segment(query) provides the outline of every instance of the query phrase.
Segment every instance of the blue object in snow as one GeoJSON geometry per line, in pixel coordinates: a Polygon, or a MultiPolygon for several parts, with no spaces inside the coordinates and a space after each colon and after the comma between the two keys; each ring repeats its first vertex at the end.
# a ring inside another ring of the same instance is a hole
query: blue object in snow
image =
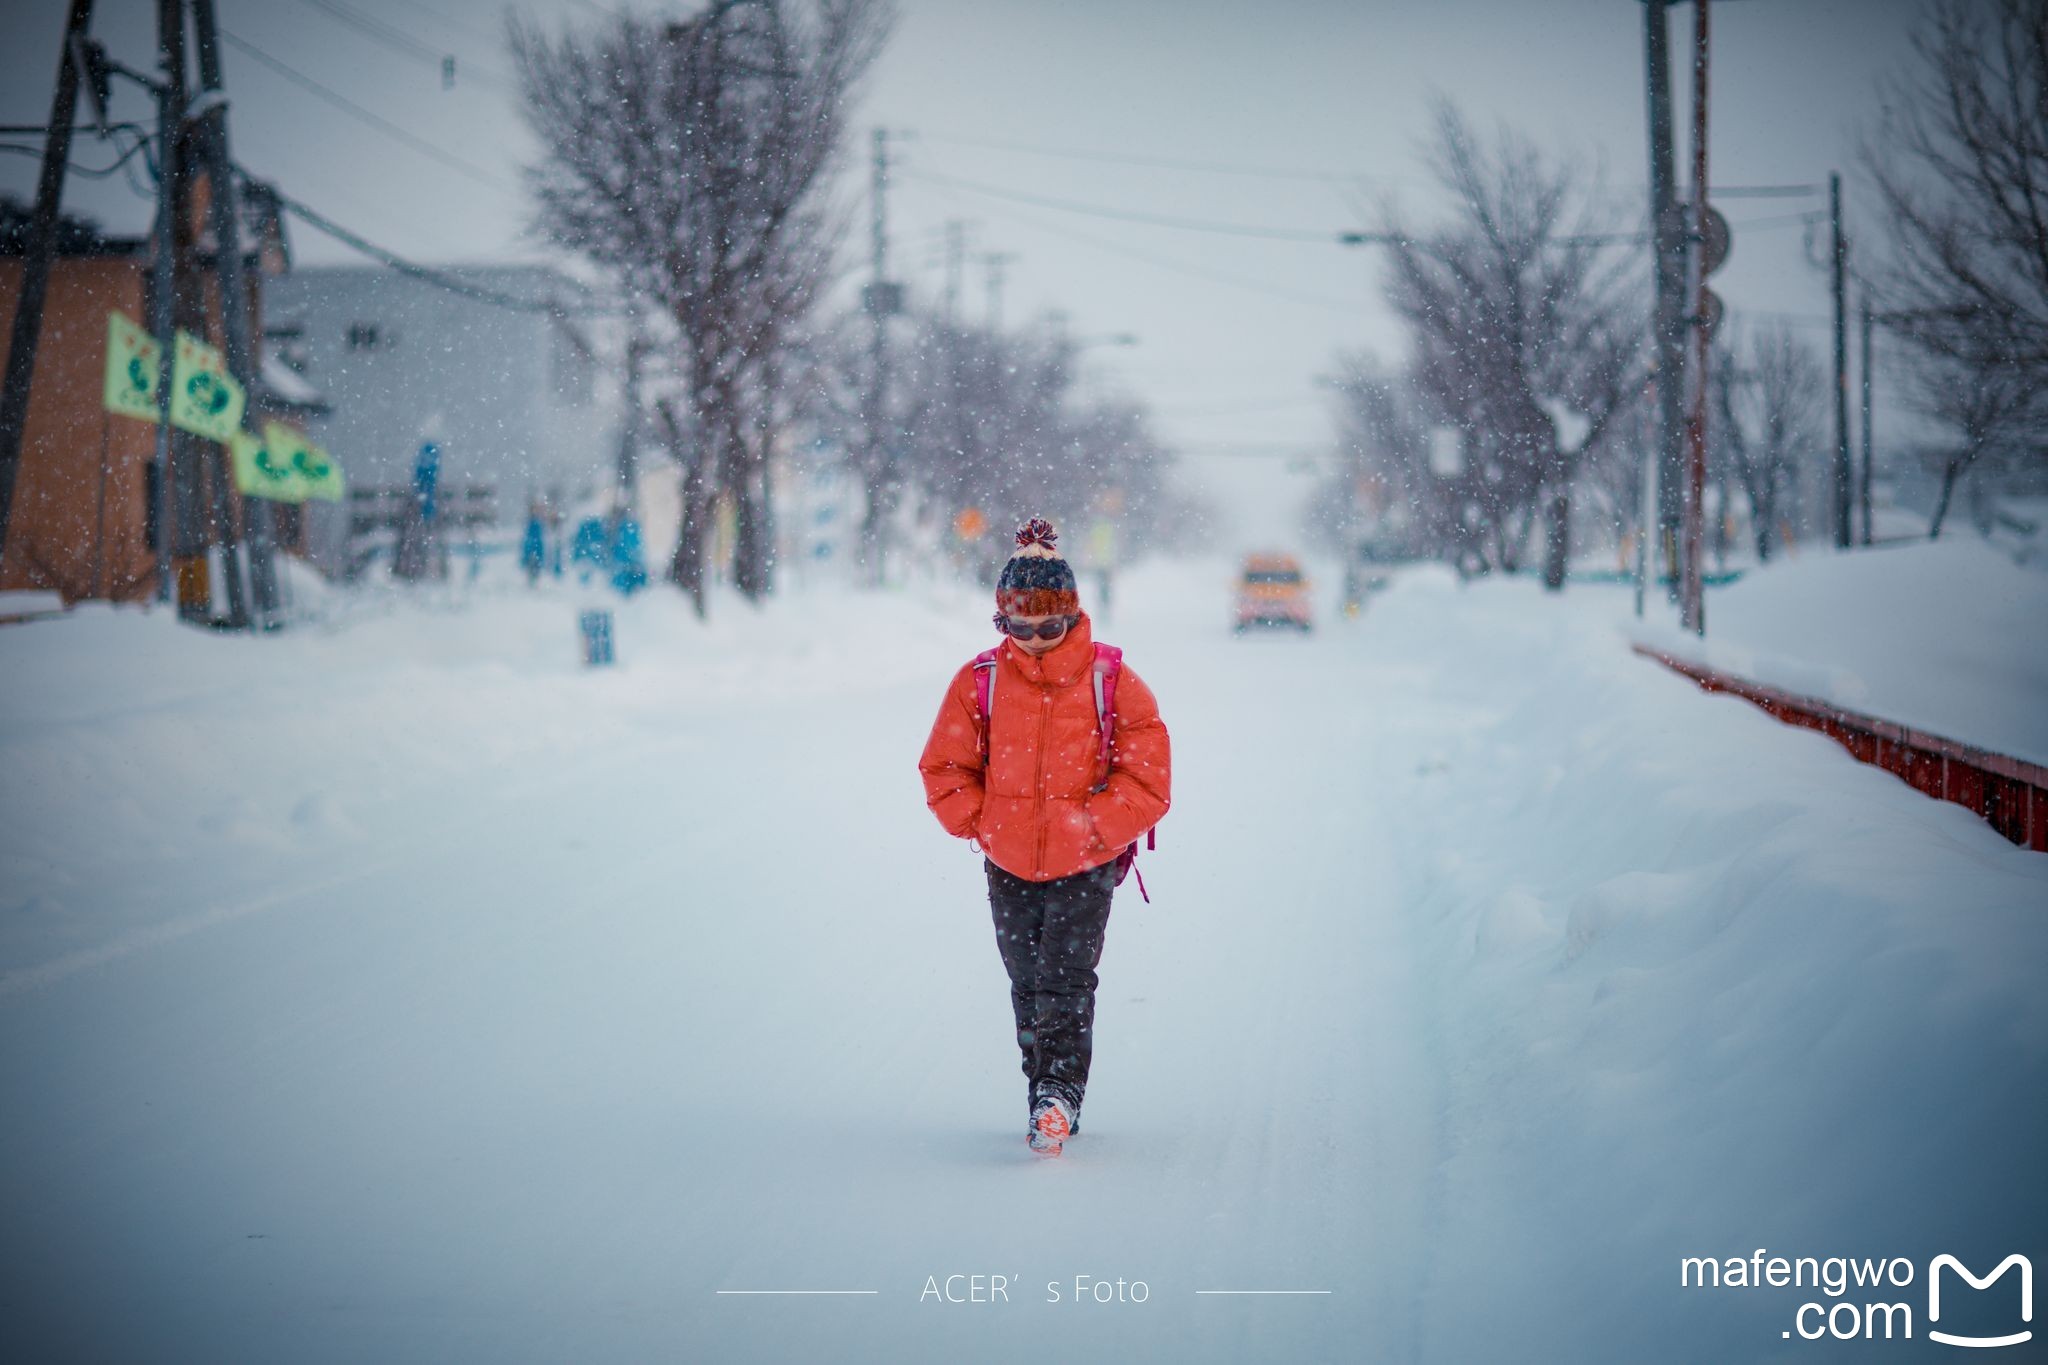
{"type": "Polygon", "coordinates": [[[546,562],[546,541],[544,527],[538,515],[529,518],[523,537],[521,549],[521,563],[530,578],[538,578],[546,562]]]}
{"type": "Polygon", "coordinates": [[[647,575],[640,561],[640,532],[636,521],[629,517],[620,519],[612,542],[611,556],[614,567],[613,584],[622,593],[628,595],[647,584],[647,575]]]}
{"type": "Polygon", "coordinates": [[[436,519],[436,497],[440,453],[438,445],[432,441],[427,441],[421,447],[415,466],[415,490],[423,522],[430,524],[436,519]]]}
{"type": "Polygon", "coordinates": [[[604,523],[600,518],[592,517],[581,521],[577,527],[571,552],[572,562],[588,564],[600,569],[605,566],[608,555],[608,537],[604,523]]]}
{"type": "Polygon", "coordinates": [[[605,666],[613,663],[612,613],[608,610],[595,609],[582,612],[578,618],[583,642],[585,664],[595,666],[605,666]]]}

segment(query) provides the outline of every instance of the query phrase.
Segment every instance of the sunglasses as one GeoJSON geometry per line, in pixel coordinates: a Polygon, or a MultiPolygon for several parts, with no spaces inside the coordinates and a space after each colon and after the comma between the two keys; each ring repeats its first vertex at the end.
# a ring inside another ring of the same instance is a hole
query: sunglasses
{"type": "Polygon", "coordinates": [[[1076,618],[1061,617],[1035,624],[1019,622],[999,612],[993,619],[997,627],[1012,637],[1018,639],[1056,640],[1065,634],[1076,618]]]}

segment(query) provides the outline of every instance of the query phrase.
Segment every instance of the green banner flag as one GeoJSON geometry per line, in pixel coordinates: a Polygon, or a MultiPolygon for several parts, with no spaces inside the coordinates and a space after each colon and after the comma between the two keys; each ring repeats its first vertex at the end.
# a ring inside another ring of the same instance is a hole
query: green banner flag
{"type": "Polygon", "coordinates": [[[344,481],[341,469],[328,453],[294,429],[279,423],[266,423],[265,443],[272,457],[291,470],[302,488],[301,497],[337,501],[343,497],[344,481]]]}
{"type": "Polygon", "coordinates": [[[108,411],[153,422],[157,419],[157,390],[161,356],[161,345],[140,326],[117,310],[109,313],[109,328],[103,391],[103,405],[108,411]]]}
{"type": "Polygon", "coordinates": [[[247,398],[242,388],[228,375],[222,355],[183,330],[176,332],[170,417],[173,426],[226,444],[239,429],[247,398]]]}
{"type": "Polygon", "coordinates": [[[235,484],[241,494],[277,501],[302,502],[307,495],[307,481],[291,466],[287,455],[280,455],[273,433],[288,430],[273,423],[267,424],[265,438],[259,438],[244,431],[235,431],[229,444],[232,456],[235,484]]]}

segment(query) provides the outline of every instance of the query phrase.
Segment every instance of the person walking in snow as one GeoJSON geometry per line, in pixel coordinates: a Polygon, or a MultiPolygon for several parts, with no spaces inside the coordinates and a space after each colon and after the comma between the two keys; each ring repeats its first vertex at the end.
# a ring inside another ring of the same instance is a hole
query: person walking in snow
{"type": "Polygon", "coordinates": [[[546,539],[541,508],[537,502],[530,506],[529,518],[522,537],[521,562],[530,587],[536,586],[546,561],[546,539]]]}
{"type": "Polygon", "coordinates": [[[1058,553],[1051,524],[1034,517],[1016,533],[1017,547],[997,581],[995,623],[1006,638],[954,674],[919,761],[927,804],[948,833],[968,841],[983,857],[998,946],[1008,975],[1029,1108],[1028,1145],[1040,1155],[1057,1156],[1077,1127],[1090,1067],[1097,976],[1113,892],[1134,860],[1137,846],[1170,805],[1170,741],[1153,692],[1121,661],[1121,651],[1093,642],[1091,620],[1080,608],[1074,571],[1058,553]]]}

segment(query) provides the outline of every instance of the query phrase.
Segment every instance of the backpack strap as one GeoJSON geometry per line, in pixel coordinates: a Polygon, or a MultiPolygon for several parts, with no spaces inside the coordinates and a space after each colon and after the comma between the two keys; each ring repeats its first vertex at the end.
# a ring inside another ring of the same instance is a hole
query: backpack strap
{"type": "Polygon", "coordinates": [[[994,692],[994,678],[1000,646],[983,651],[972,662],[975,672],[976,700],[976,716],[979,729],[979,743],[983,769],[987,767],[989,756],[989,722],[991,717],[994,692]]]}
{"type": "MultiPolygon", "coordinates": [[[[1098,643],[1095,648],[1092,683],[1098,718],[1103,779],[1094,789],[1099,792],[1106,789],[1111,764],[1115,716],[1115,694],[1122,663],[1122,649],[1098,643]]],[[[1148,904],[1150,900],[1141,872],[1136,868],[1138,845],[1134,840],[1119,856],[1117,880],[1120,884],[1126,872],[1135,874],[1141,895],[1148,904]]],[[[1156,849],[1156,827],[1146,833],[1146,849],[1156,849]]]]}
{"type": "Polygon", "coordinates": [[[1096,643],[1094,647],[1094,660],[1091,672],[1091,681],[1098,722],[1099,738],[1099,754],[1103,778],[1094,790],[1105,790],[1111,766],[1115,713],[1115,692],[1121,668],[1122,651],[1117,647],[1096,643]]]}

